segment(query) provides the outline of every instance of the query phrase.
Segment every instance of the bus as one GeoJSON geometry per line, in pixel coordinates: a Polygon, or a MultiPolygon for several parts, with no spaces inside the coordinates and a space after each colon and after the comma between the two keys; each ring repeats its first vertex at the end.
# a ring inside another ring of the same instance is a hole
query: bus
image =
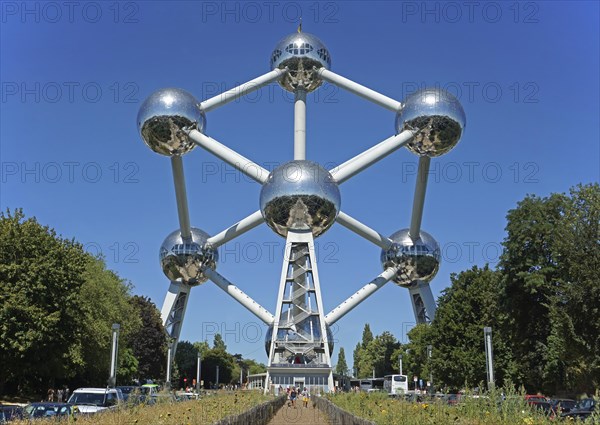
{"type": "Polygon", "coordinates": [[[356,388],[363,392],[384,391],[384,378],[364,378],[362,379],[351,379],[350,382],[351,390],[356,388]]]}
{"type": "Polygon", "coordinates": [[[408,393],[408,380],[406,375],[393,374],[395,375],[388,375],[384,377],[384,390],[391,394],[404,394],[408,393]]]}

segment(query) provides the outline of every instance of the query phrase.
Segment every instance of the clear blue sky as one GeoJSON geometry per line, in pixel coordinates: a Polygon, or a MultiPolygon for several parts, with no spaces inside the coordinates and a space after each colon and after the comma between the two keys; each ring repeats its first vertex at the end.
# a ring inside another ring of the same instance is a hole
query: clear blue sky
{"type": "MultiPolygon", "coordinates": [[[[158,250],[164,238],[178,226],[169,160],[150,151],[137,135],[136,116],[142,100],[156,89],[172,86],[184,88],[201,100],[267,72],[270,53],[279,39],[296,30],[298,16],[302,14],[304,31],[317,35],[329,47],[334,71],[401,101],[414,87],[439,85],[458,95],[467,114],[467,133],[450,154],[433,160],[422,226],[441,244],[445,262],[431,285],[436,296],[450,284],[450,274],[488,262],[495,266],[503,238],[506,212],[530,192],[541,196],[567,191],[572,185],[599,181],[599,2],[475,2],[428,2],[78,2],[71,7],[60,2],[1,3],[1,124],[1,209],[23,207],[26,214],[106,256],[107,266],[135,285],[134,293],[148,296],[160,307],[169,284],[158,264],[158,250]]],[[[338,164],[394,133],[394,114],[326,84],[308,98],[307,157],[320,163],[338,164]]],[[[292,158],[293,114],[292,97],[273,84],[250,97],[207,114],[207,134],[268,168],[292,158]]],[[[341,186],[343,210],[386,235],[409,226],[417,157],[402,149],[341,186]]],[[[184,158],[192,225],[214,234],[258,209],[259,186],[198,148],[184,158]]],[[[265,362],[264,331],[257,319],[210,282],[192,290],[181,339],[212,341],[215,329],[223,334],[229,350],[265,362]]],[[[263,225],[222,248],[217,270],[274,313],[284,240],[263,225]]],[[[337,225],[316,241],[324,302],[327,312],[381,272],[378,248],[337,225]]],[[[340,321],[334,330],[337,348],[344,346],[349,360],[366,321],[377,335],[387,329],[403,341],[414,320],[407,290],[390,283],[340,321]]]]}

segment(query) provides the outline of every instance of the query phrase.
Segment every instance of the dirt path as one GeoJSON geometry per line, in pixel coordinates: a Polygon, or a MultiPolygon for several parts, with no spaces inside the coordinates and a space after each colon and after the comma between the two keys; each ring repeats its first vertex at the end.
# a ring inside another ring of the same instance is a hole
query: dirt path
{"type": "Polygon", "coordinates": [[[328,425],[326,418],[319,409],[314,408],[310,402],[308,408],[300,407],[292,408],[294,407],[288,407],[286,403],[276,414],[268,424],[269,425],[289,425],[293,424],[304,425],[328,425]]]}

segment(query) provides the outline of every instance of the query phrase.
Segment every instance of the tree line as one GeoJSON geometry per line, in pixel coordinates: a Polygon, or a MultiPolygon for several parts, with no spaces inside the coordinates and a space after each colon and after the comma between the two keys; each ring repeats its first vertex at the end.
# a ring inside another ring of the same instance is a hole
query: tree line
{"type": "Polygon", "coordinates": [[[62,238],[52,229],[37,222],[36,218],[26,218],[21,209],[0,213],[0,362],[2,369],[0,376],[0,394],[39,394],[47,389],[67,385],[73,388],[80,386],[103,386],[107,383],[110,361],[112,323],[120,324],[117,383],[129,383],[136,379],[156,379],[164,377],[166,366],[167,340],[158,310],[148,298],[132,294],[132,284],[106,268],[104,260],[85,251],[82,245],[74,240],[62,238]]]}
{"type": "Polygon", "coordinates": [[[529,195],[507,214],[506,234],[500,259],[496,267],[476,267],[450,276],[451,285],[439,296],[436,315],[430,325],[417,325],[407,334],[408,342],[402,345],[389,331],[374,337],[367,323],[354,352],[354,368],[359,377],[370,377],[374,369],[377,376],[398,372],[400,354],[406,375],[427,379],[432,375],[435,387],[453,390],[477,387],[486,382],[483,327],[492,327],[495,379],[496,385],[523,385],[527,391],[551,394],[590,394],[600,387],[600,186],[596,183],[573,187],[568,194],[552,194],[546,197],[529,195]],[[429,357],[428,346],[432,348],[429,357]]]}
{"type": "MultiPolygon", "coordinates": [[[[52,228],[42,225],[34,218],[27,218],[21,209],[0,213],[0,366],[0,394],[15,395],[29,395],[42,394],[49,388],[92,386],[106,386],[108,379],[112,338],[112,324],[120,324],[117,376],[117,384],[124,385],[149,381],[164,382],[166,375],[167,351],[167,334],[163,326],[159,311],[149,298],[133,294],[133,285],[107,268],[103,258],[86,252],[82,244],[59,236],[52,228]]],[[[216,366],[219,365],[219,383],[239,383],[240,370],[247,380],[248,374],[265,372],[265,366],[236,354],[228,353],[221,335],[217,334],[212,348],[205,342],[179,341],[172,371],[171,382],[178,387],[189,386],[196,375],[197,352],[203,357],[203,379],[207,388],[216,381],[216,366]]]]}
{"type": "Polygon", "coordinates": [[[217,333],[214,337],[213,346],[209,346],[208,342],[198,342],[180,341],[176,348],[174,373],[172,381],[174,386],[181,388],[192,386],[197,377],[198,355],[200,353],[200,379],[204,389],[208,389],[223,385],[242,385],[248,382],[248,375],[266,372],[266,366],[251,359],[244,359],[241,354],[232,354],[227,351],[227,347],[221,335],[217,333]],[[219,375],[217,381],[217,366],[219,375]]]}

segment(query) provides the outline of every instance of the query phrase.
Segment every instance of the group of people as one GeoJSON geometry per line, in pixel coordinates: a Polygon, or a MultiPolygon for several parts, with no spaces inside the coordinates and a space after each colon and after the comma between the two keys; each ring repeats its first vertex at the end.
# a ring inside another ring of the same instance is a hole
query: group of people
{"type": "Polygon", "coordinates": [[[70,396],[70,392],[69,388],[65,386],[64,388],[53,389],[53,388],[48,389],[46,401],[51,402],[67,402],[70,396]]]}
{"type": "MultiPolygon", "coordinates": [[[[299,398],[303,402],[303,407],[307,408],[310,397],[310,394],[307,387],[301,388],[293,386],[292,387],[288,386],[286,389],[287,399],[287,406],[290,407],[296,408],[296,403],[299,398]]],[[[279,393],[282,394],[283,390],[280,385],[279,393]]]]}

